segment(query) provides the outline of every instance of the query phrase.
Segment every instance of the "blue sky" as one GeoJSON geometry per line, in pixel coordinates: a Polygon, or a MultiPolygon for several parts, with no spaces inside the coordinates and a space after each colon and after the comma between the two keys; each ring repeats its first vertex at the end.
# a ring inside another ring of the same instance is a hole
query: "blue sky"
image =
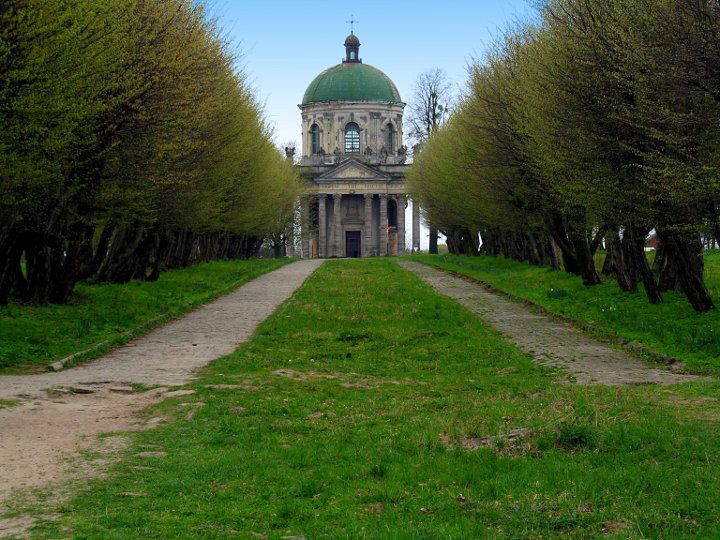
{"type": "Polygon", "coordinates": [[[300,115],[297,106],[311,80],[323,70],[340,62],[344,54],[343,41],[350,31],[347,22],[353,14],[359,22],[355,31],[362,43],[361,54],[363,61],[382,70],[396,83],[403,99],[407,101],[410,97],[414,80],[425,69],[442,67],[456,84],[462,86],[466,78],[466,66],[471,58],[482,53],[504,27],[518,19],[527,19],[531,11],[531,0],[415,0],[364,0],[357,3],[321,0],[210,0],[211,9],[227,32],[229,38],[243,54],[242,64],[260,100],[264,103],[268,119],[275,129],[275,138],[279,144],[300,140],[300,115]]]}

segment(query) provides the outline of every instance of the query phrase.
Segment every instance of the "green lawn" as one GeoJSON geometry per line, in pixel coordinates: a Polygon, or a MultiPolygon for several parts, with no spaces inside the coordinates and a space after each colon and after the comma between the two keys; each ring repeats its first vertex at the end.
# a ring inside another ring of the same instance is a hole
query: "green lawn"
{"type": "MultiPolygon", "coordinates": [[[[0,307],[0,374],[15,373],[43,368],[50,363],[109,339],[118,340],[115,344],[128,340],[120,335],[168,312],[173,316],[188,311],[193,307],[215,298],[220,291],[242,283],[285,264],[286,260],[256,260],[226,261],[203,264],[190,268],[165,272],[157,282],[133,282],[122,285],[78,285],[76,297],[70,305],[31,306],[27,305],[11,305],[5,308],[0,307]]],[[[107,348],[86,356],[85,360],[101,355],[107,348]]]]}
{"type": "MultiPolygon", "coordinates": [[[[555,312],[596,326],[604,330],[646,346],[661,353],[682,359],[687,363],[688,369],[720,373],[720,308],[705,314],[695,313],[684,296],[674,292],[664,293],[664,303],[655,306],[648,304],[642,285],[638,293],[623,293],[612,278],[605,278],[602,285],[590,288],[583,286],[579,278],[563,272],[555,272],[546,267],[539,267],[498,257],[468,257],[448,255],[414,255],[410,258],[487,282],[502,290],[537,303],[555,312]]],[[[720,250],[706,254],[706,281],[716,303],[720,306],[720,250]]]]}
{"type": "Polygon", "coordinates": [[[91,489],[60,509],[61,518],[34,531],[37,538],[112,539],[159,538],[177,539],[270,538],[298,535],[314,538],[716,538],[720,536],[720,406],[717,383],[693,383],[675,387],[583,387],[562,383],[457,304],[441,296],[390,260],[326,262],[236,353],[212,363],[192,386],[198,394],[168,400],[146,412],[150,416],[166,416],[171,420],[155,430],[134,434],[136,444],[108,478],[92,482],[91,489]],[[497,440],[471,452],[462,447],[473,438],[498,436],[515,429],[529,430],[516,441],[497,440]],[[139,451],[168,452],[166,457],[137,457],[139,451]],[[217,384],[237,387],[206,388],[217,384]]]}

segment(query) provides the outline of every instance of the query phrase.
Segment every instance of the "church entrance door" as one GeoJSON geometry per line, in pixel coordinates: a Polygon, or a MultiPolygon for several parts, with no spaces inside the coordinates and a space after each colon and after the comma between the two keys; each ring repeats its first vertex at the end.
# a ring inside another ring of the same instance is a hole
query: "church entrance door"
{"type": "Polygon", "coordinates": [[[361,258],[361,231],[346,231],[346,257],[351,258],[361,258]]]}

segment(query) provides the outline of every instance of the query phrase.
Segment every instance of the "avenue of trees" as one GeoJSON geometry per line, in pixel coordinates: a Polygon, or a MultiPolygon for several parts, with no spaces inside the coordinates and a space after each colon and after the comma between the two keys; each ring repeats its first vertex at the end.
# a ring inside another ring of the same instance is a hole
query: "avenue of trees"
{"type": "Polygon", "coordinates": [[[663,292],[674,289],[684,294],[697,312],[714,308],[703,278],[703,237],[720,238],[720,3],[716,0],[547,0],[541,3],[538,22],[509,31],[492,51],[471,66],[469,88],[449,121],[428,139],[415,161],[407,183],[427,212],[429,221],[447,235],[449,248],[456,253],[486,253],[564,269],[581,277],[588,287],[600,283],[601,274],[615,278],[623,291],[635,291],[641,283],[651,304],[661,302],[663,292]],[[661,241],[651,266],[645,251],[646,237],[654,229],[661,241]],[[597,270],[594,257],[601,245],[608,251],[603,267],[597,270]]]}
{"type": "Polygon", "coordinates": [[[292,212],[300,184],[291,164],[275,149],[261,111],[219,29],[197,1],[184,0],[3,0],[0,4],[0,306],[12,299],[37,302],[67,302],[80,279],[119,283],[135,279],[156,280],[162,270],[214,259],[252,256],[264,237],[284,226],[292,212]]]}

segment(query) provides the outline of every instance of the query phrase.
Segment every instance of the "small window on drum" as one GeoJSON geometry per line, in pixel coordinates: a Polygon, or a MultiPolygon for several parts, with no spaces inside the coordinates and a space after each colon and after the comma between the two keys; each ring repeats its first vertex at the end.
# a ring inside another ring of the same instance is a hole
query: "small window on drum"
{"type": "Polygon", "coordinates": [[[311,142],[312,154],[317,154],[320,150],[320,132],[319,128],[317,124],[313,124],[311,128],[311,142]]]}
{"type": "Polygon", "coordinates": [[[357,123],[351,122],[346,125],[345,130],[345,153],[356,153],[360,152],[360,129],[357,123]]]}

